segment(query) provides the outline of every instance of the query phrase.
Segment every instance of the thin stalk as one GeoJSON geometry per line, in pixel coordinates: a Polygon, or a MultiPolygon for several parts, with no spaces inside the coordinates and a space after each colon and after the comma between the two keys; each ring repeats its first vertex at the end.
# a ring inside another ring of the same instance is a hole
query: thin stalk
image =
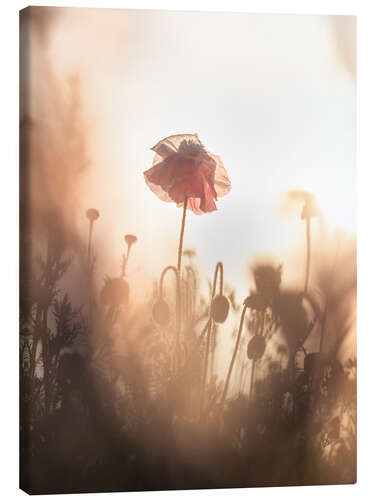
{"type": "Polygon", "coordinates": [[[41,308],[40,304],[37,305],[36,317],[35,322],[36,326],[33,337],[33,341],[31,353],[30,371],[31,383],[33,384],[34,377],[35,373],[36,363],[36,359],[37,347],[39,342],[40,336],[40,332],[37,330],[40,330],[40,326],[41,308]]]}
{"type": "Polygon", "coordinates": [[[252,399],[253,385],[255,376],[256,364],[256,360],[253,359],[252,361],[251,374],[250,379],[249,398],[249,404],[250,404],[252,399]]]}
{"type": "Polygon", "coordinates": [[[196,279],[195,274],[191,267],[189,265],[186,269],[187,273],[187,284],[191,286],[188,287],[189,307],[189,320],[195,317],[195,311],[196,289],[196,279]],[[191,291],[192,293],[189,292],[191,291]]]}
{"type": "MultiPolygon", "coordinates": [[[[256,369],[256,359],[252,359],[252,363],[249,393],[249,405],[251,402],[252,398],[253,386],[255,377],[256,369]]],[[[260,333],[259,333],[262,337],[264,334],[264,327],[265,313],[261,311],[260,316],[260,322],[258,326],[260,327],[260,333]]]]}
{"type": "Polygon", "coordinates": [[[215,324],[214,326],[212,340],[211,356],[210,363],[210,380],[213,380],[215,365],[215,353],[217,345],[217,328],[215,324]]]}
{"type": "Polygon", "coordinates": [[[223,276],[224,274],[223,269],[223,265],[221,261],[219,261],[216,265],[214,275],[213,287],[212,292],[212,299],[213,299],[216,293],[217,276],[220,270],[220,282],[219,287],[220,291],[220,295],[223,295],[223,276]]]}
{"type": "MultiPolygon", "coordinates": [[[[209,323],[207,337],[205,353],[202,384],[201,390],[200,409],[200,418],[202,418],[204,405],[205,395],[205,391],[207,376],[209,360],[209,354],[211,337],[212,329],[212,323],[211,310],[210,312],[209,323]]],[[[220,285],[219,283],[220,291],[220,295],[224,294],[223,293],[223,264],[219,261],[215,267],[211,298],[211,304],[216,294],[217,278],[220,270],[220,285]]],[[[214,355],[214,352],[212,352],[212,359],[214,355]]]]}
{"type": "Polygon", "coordinates": [[[178,254],[177,270],[179,275],[180,275],[181,266],[181,262],[183,245],[184,232],[185,226],[186,217],[187,203],[188,196],[185,194],[183,209],[183,212],[181,226],[179,243],[178,254]]]}
{"type": "Polygon", "coordinates": [[[210,319],[209,319],[206,324],[202,331],[187,360],[185,366],[188,367],[190,363],[198,351],[200,346],[201,345],[205,335],[206,335],[210,323],[210,319]]]}
{"type": "Polygon", "coordinates": [[[88,247],[88,263],[90,266],[91,250],[92,234],[93,226],[93,222],[95,222],[91,219],[90,218],[89,225],[89,230],[88,247]]]}
{"type": "Polygon", "coordinates": [[[319,352],[322,353],[324,344],[324,337],[326,320],[328,307],[327,302],[323,313],[323,315],[321,325],[321,332],[320,343],[319,352]]]}
{"type": "Polygon", "coordinates": [[[306,215],[306,249],[307,253],[306,262],[305,281],[304,288],[304,293],[306,293],[308,288],[309,276],[310,271],[311,249],[311,238],[310,221],[310,217],[306,215]]]}
{"type": "MultiPolygon", "coordinates": [[[[49,305],[47,304],[42,306],[41,313],[41,343],[42,349],[43,371],[43,376],[45,399],[45,411],[47,415],[49,414],[51,397],[50,370],[49,340],[47,336],[48,314],[49,305]]],[[[45,281],[44,285],[47,290],[50,290],[52,278],[51,277],[52,258],[51,253],[51,237],[50,228],[48,228],[47,243],[47,250],[45,272],[45,281]]]]}
{"type": "Polygon", "coordinates": [[[163,269],[160,279],[159,286],[159,294],[161,299],[163,296],[163,285],[165,274],[170,270],[174,272],[176,279],[176,351],[177,365],[177,369],[179,369],[180,363],[180,344],[181,322],[181,299],[180,280],[180,276],[179,272],[177,268],[173,266],[168,266],[163,269]]]}
{"type": "Polygon", "coordinates": [[[239,397],[242,391],[244,375],[244,368],[245,366],[243,362],[241,365],[239,380],[239,391],[238,393],[239,397]]]}
{"type": "Polygon", "coordinates": [[[127,251],[126,255],[123,260],[122,269],[121,277],[124,278],[125,276],[126,268],[129,257],[132,244],[128,244],[127,247],[127,251]]]}
{"type": "Polygon", "coordinates": [[[202,384],[201,392],[200,405],[200,419],[202,419],[203,413],[204,404],[205,396],[205,389],[207,377],[208,365],[209,352],[210,344],[212,329],[212,320],[210,316],[207,334],[206,346],[205,353],[204,366],[202,384]]]}
{"type": "Polygon", "coordinates": [[[237,353],[240,343],[243,326],[246,311],[247,307],[248,306],[244,305],[241,316],[240,324],[236,342],[230,365],[226,379],[223,393],[220,405],[221,409],[223,406],[225,401],[229,386],[231,375],[235,361],[237,353]]]}

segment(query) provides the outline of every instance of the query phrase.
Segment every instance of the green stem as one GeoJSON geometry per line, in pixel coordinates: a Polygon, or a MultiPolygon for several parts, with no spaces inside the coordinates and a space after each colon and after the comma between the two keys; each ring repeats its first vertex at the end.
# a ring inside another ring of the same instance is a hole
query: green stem
{"type": "Polygon", "coordinates": [[[186,362],[185,366],[188,367],[190,363],[191,362],[198,351],[208,330],[210,322],[210,318],[206,324],[194,346],[186,362]]]}
{"type": "MultiPolygon", "coordinates": [[[[201,391],[200,410],[200,418],[202,418],[205,399],[205,391],[207,376],[209,360],[209,354],[211,337],[212,329],[212,323],[211,310],[210,312],[208,330],[206,344],[204,363],[203,375],[201,391]]],[[[216,294],[216,287],[218,274],[220,270],[220,295],[224,294],[223,293],[223,264],[219,261],[216,265],[214,273],[214,277],[211,298],[211,304],[216,294]]],[[[212,360],[214,355],[214,350],[212,353],[212,360]]]]}
{"type": "Polygon", "coordinates": [[[215,296],[216,292],[217,276],[220,270],[220,286],[219,284],[220,290],[220,295],[223,295],[223,265],[221,261],[219,261],[216,265],[214,275],[213,287],[212,292],[212,300],[215,296]]]}
{"type": "Polygon", "coordinates": [[[170,270],[174,272],[176,279],[176,351],[177,365],[177,369],[179,369],[180,363],[180,343],[181,321],[181,300],[180,279],[180,275],[178,269],[174,266],[168,266],[163,269],[160,279],[159,286],[159,294],[161,299],[163,296],[163,285],[165,274],[170,270]]]}
{"type": "Polygon", "coordinates": [[[200,409],[200,419],[202,419],[203,413],[204,404],[205,396],[205,389],[207,377],[208,365],[209,352],[211,336],[212,328],[212,320],[210,316],[208,327],[208,328],[205,353],[204,366],[202,384],[201,392],[200,409]]]}
{"type": "Polygon", "coordinates": [[[247,307],[248,306],[244,305],[241,316],[240,324],[236,342],[230,365],[226,379],[223,393],[221,401],[220,406],[223,407],[225,401],[229,386],[231,375],[235,361],[237,353],[240,343],[243,326],[246,311],[247,307]]]}
{"type": "Polygon", "coordinates": [[[251,402],[252,398],[253,386],[255,375],[256,364],[256,360],[253,359],[252,362],[251,375],[250,379],[249,398],[249,405],[251,402]]]}
{"type": "Polygon", "coordinates": [[[90,220],[89,225],[89,230],[88,247],[88,262],[90,265],[91,249],[92,234],[93,226],[93,220],[90,220]]]}
{"type": "Polygon", "coordinates": [[[185,195],[183,208],[183,212],[181,226],[179,243],[178,254],[178,258],[177,269],[180,276],[181,265],[182,251],[183,247],[183,243],[185,224],[186,219],[187,199],[188,199],[187,195],[185,195]]]}
{"type": "Polygon", "coordinates": [[[121,277],[124,278],[125,276],[126,268],[128,261],[132,244],[131,243],[127,245],[127,252],[126,256],[125,256],[123,261],[121,277]]]}
{"type": "Polygon", "coordinates": [[[321,331],[320,344],[319,351],[321,354],[323,350],[324,340],[325,327],[327,314],[327,310],[328,308],[326,303],[326,305],[323,314],[321,325],[321,331]]]}

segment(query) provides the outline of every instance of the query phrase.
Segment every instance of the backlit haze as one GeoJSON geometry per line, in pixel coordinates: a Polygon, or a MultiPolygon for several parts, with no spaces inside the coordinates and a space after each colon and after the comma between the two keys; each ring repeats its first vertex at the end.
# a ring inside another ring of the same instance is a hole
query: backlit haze
{"type": "MultiPolygon", "coordinates": [[[[95,226],[93,242],[99,270],[109,275],[119,274],[124,234],[131,233],[138,236],[127,270],[133,302],[151,295],[153,282],[164,266],[176,263],[178,240],[182,211],[173,204],[162,203],[146,186],[142,173],[152,165],[153,153],[149,150],[160,138],[179,133],[197,133],[208,151],[221,156],[232,183],[232,193],[217,201],[218,211],[200,216],[188,212],[185,235],[185,248],[195,248],[201,283],[211,277],[217,260],[223,260],[226,281],[234,287],[239,301],[247,294],[251,285],[249,263],[260,255],[267,255],[284,264],[284,280],[302,287],[306,228],[300,218],[301,206],[285,205],[285,193],[291,189],[305,189],[315,194],[326,219],[328,235],[339,227],[344,240],[355,234],[355,19],[350,17],[280,15],[258,15],[58,8],[45,48],[54,70],[62,79],[73,73],[79,75],[90,162],[81,180],[81,193],[77,208],[79,233],[87,238],[86,208],[96,207],[102,215],[95,226]]],[[[312,246],[318,228],[314,223],[312,246]]],[[[104,278],[101,274],[97,277],[99,286],[104,278]]]]}

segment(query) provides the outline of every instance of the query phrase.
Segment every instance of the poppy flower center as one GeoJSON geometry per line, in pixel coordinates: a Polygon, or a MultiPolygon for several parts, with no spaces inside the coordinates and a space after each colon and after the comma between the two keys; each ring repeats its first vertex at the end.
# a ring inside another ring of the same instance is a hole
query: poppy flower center
{"type": "Polygon", "coordinates": [[[188,140],[184,139],[180,144],[178,148],[178,153],[184,155],[190,156],[195,158],[196,157],[200,154],[205,154],[205,151],[202,145],[197,142],[193,140],[188,140]]]}

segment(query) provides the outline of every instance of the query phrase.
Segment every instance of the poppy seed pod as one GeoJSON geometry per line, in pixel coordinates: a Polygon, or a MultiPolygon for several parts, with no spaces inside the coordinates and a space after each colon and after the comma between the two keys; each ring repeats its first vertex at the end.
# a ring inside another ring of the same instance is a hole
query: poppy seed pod
{"type": "Polygon", "coordinates": [[[100,296],[100,300],[102,304],[117,307],[123,305],[127,303],[129,298],[129,287],[128,283],[121,278],[107,278],[106,280],[100,296]]]}
{"type": "Polygon", "coordinates": [[[170,319],[170,312],[168,304],[162,299],[160,298],[155,303],[152,310],[152,314],[155,322],[161,326],[165,326],[169,323],[170,319]]]}
{"type": "Polygon", "coordinates": [[[224,323],[227,318],[229,310],[229,300],[223,295],[216,295],[212,301],[211,308],[211,315],[214,321],[218,323],[224,323]]]}
{"type": "Polygon", "coordinates": [[[94,221],[98,219],[100,215],[100,214],[98,210],[94,208],[91,208],[87,210],[86,213],[87,218],[91,221],[94,221]]]}
{"type": "Polygon", "coordinates": [[[262,357],[265,351],[266,344],[265,343],[264,337],[263,337],[259,335],[255,335],[249,342],[247,348],[247,353],[248,359],[256,361],[262,357]]]}
{"type": "Polygon", "coordinates": [[[130,234],[128,234],[124,236],[124,239],[127,245],[129,245],[129,246],[137,242],[137,236],[130,234]]]}

